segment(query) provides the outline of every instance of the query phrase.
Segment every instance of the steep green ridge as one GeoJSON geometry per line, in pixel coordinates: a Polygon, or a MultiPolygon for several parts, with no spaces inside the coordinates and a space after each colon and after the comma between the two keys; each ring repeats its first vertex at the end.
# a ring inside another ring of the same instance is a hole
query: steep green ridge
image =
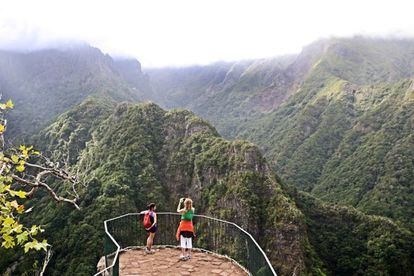
{"type": "Polygon", "coordinates": [[[149,86],[147,79],[140,70],[140,65],[136,60],[131,67],[132,61],[124,60],[114,60],[109,56],[104,54],[98,49],[83,45],[59,49],[49,49],[26,53],[6,51],[0,51],[0,90],[4,98],[12,98],[17,107],[10,117],[10,128],[8,132],[10,136],[29,134],[47,125],[52,119],[81,102],[90,95],[98,95],[120,101],[124,100],[133,101],[142,100],[148,92],[149,86]],[[136,77],[132,83],[129,77],[132,73],[136,77]]]}
{"type": "Polygon", "coordinates": [[[234,137],[236,128],[243,122],[261,114],[269,112],[276,108],[287,100],[298,88],[324,52],[326,47],[325,41],[319,41],[308,46],[298,55],[284,56],[267,59],[251,60],[223,63],[217,63],[205,66],[198,66],[179,68],[165,68],[144,70],[148,73],[153,90],[153,100],[167,108],[184,107],[209,120],[216,126],[220,133],[226,137],[234,137]]]}
{"type": "Polygon", "coordinates": [[[361,37],[355,37],[350,39],[342,39],[338,38],[330,40],[327,45],[326,51],[320,61],[324,64],[326,70],[338,77],[356,84],[364,85],[365,84],[375,84],[383,82],[395,82],[403,79],[412,77],[414,68],[414,41],[411,39],[385,39],[361,37]]]}
{"type": "MultiPolygon", "coordinates": [[[[214,128],[188,111],[180,110],[167,112],[154,104],[147,103],[138,105],[123,103],[115,108],[109,103],[94,99],[89,100],[60,116],[53,124],[40,133],[37,142],[43,145],[44,150],[56,158],[69,159],[74,168],[80,171],[82,180],[87,186],[80,191],[82,212],[72,210],[68,205],[57,206],[47,198],[35,198],[36,210],[30,219],[45,226],[49,242],[53,244],[54,256],[48,271],[49,275],[89,275],[96,270],[96,264],[103,251],[103,220],[128,212],[142,210],[150,200],[157,202],[159,210],[173,210],[178,197],[189,194],[194,199],[197,211],[237,222],[251,232],[272,252],[270,256],[277,269],[285,275],[295,271],[308,271],[305,265],[306,249],[303,245],[308,244],[302,216],[293,203],[285,194],[256,146],[250,143],[241,141],[228,142],[219,136],[214,128]],[[274,239],[261,238],[265,232],[267,237],[279,237],[274,239]]],[[[56,187],[62,193],[70,187],[56,187]]],[[[18,265],[22,269],[28,266],[18,265]]]]}
{"type": "MultiPolygon", "coordinates": [[[[79,190],[81,211],[77,211],[66,205],[58,205],[40,194],[34,200],[36,207],[29,220],[45,225],[48,240],[53,246],[54,254],[48,269],[48,275],[89,275],[96,271],[96,264],[103,251],[103,220],[125,213],[140,210],[150,201],[157,202],[159,210],[173,210],[178,197],[189,195],[194,199],[197,212],[237,222],[255,236],[264,248],[276,269],[280,275],[303,274],[369,274],[382,273],[390,276],[398,266],[403,275],[408,275],[413,268],[409,258],[413,256],[412,237],[409,233],[388,220],[365,215],[356,211],[347,211],[346,215],[334,210],[343,209],[312,201],[308,196],[294,192],[286,188],[272,171],[256,146],[246,141],[227,141],[220,137],[212,126],[185,110],[165,111],[152,103],[136,104],[123,103],[115,106],[112,102],[100,99],[90,98],[61,116],[38,135],[37,141],[53,158],[68,160],[74,170],[78,170],[82,181],[86,186],[79,190]],[[337,255],[335,249],[344,245],[349,236],[343,236],[346,229],[356,229],[350,243],[337,255]],[[394,250],[386,256],[382,258],[382,249],[394,250]],[[388,233],[383,243],[378,233],[384,233],[388,233]]],[[[19,262],[17,274],[31,267],[31,259],[19,260],[19,253],[0,259],[0,267],[5,268],[15,261],[19,262]]],[[[70,187],[58,186],[59,193],[69,191],[70,187]]]]}
{"type": "Polygon", "coordinates": [[[308,228],[308,236],[316,255],[323,260],[323,268],[329,271],[329,275],[412,275],[412,261],[414,257],[413,245],[414,237],[412,233],[399,227],[388,218],[376,216],[369,216],[353,208],[328,204],[300,191],[294,195],[298,207],[306,217],[306,224],[308,228]]]}
{"type": "MultiPolygon", "coordinates": [[[[198,77],[214,71],[215,65],[197,68],[197,74],[192,74],[192,68],[149,70],[155,93],[160,93],[173,98],[172,105],[186,107],[212,122],[225,137],[248,140],[258,144],[271,164],[285,181],[326,200],[354,206],[371,214],[385,215],[403,222],[413,228],[414,203],[413,192],[414,187],[413,162],[413,89],[414,55],[414,41],[409,39],[384,39],[359,37],[322,40],[304,48],[301,54],[274,65],[271,61],[252,61],[237,72],[231,86],[211,85],[208,81],[200,82],[198,77]],[[185,71],[186,77],[179,87],[172,85],[170,90],[159,89],[175,82],[185,71]],[[184,101],[174,97],[179,90],[184,101]],[[253,100],[262,97],[262,101],[253,100]],[[175,81],[171,82],[166,75],[175,81]]],[[[230,68],[226,74],[232,74],[230,68]]]]}
{"type": "MultiPolygon", "coordinates": [[[[33,139],[49,155],[69,164],[80,173],[86,186],[80,189],[82,212],[78,212],[65,205],[58,206],[40,194],[32,202],[39,205],[28,219],[44,225],[55,253],[48,271],[50,275],[89,275],[95,271],[96,263],[102,252],[102,220],[127,212],[141,210],[148,201],[156,201],[160,210],[175,209],[173,200],[187,193],[195,199],[198,212],[235,221],[253,233],[266,250],[280,275],[303,274],[361,274],[412,275],[413,237],[404,227],[413,228],[414,202],[413,195],[413,117],[414,85],[411,79],[413,68],[413,42],[409,40],[386,40],[354,38],[322,41],[307,46],[299,56],[232,63],[221,63],[205,67],[159,69],[150,71],[152,89],[135,60],[114,60],[95,49],[66,51],[50,50],[28,54],[0,52],[0,84],[7,97],[18,98],[12,121],[19,119],[26,122],[11,131],[13,135],[30,132],[53,121],[33,139]],[[185,110],[165,111],[153,104],[134,105],[117,101],[135,101],[150,98],[168,107],[186,107],[212,121],[226,137],[247,139],[260,145],[269,163],[263,157],[257,147],[248,142],[223,140],[209,124],[185,110]],[[271,168],[275,169],[287,182],[330,202],[351,205],[371,214],[387,215],[397,221],[364,214],[354,209],[324,203],[305,193],[292,191],[278,180],[271,168]]],[[[0,251],[0,273],[15,261],[20,261],[18,274],[31,267],[31,260],[19,260],[21,252],[6,255],[0,251]]],[[[62,193],[70,191],[70,186],[55,187],[62,193]]]]}
{"type": "Polygon", "coordinates": [[[259,144],[264,148],[266,155],[284,179],[296,185],[303,190],[311,192],[323,199],[357,207],[372,214],[385,215],[412,225],[412,219],[414,212],[414,198],[412,193],[414,178],[412,172],[414,157],[411,153],[413,149],[413,140],[414,96],[413,81],[409,79],[391,83],[381,83],[373,85],[358,85],[337,77],[326,70],[324,63],[320,62],[315,67],[302,86],[286,103],[274,111],[254,120],[240,125],[237,137],[242,137],[259,144]]]}

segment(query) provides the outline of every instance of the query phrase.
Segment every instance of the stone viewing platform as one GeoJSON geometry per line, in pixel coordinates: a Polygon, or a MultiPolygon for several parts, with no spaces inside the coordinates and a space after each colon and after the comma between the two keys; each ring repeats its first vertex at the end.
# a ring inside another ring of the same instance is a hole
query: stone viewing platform
{"type": "Polygon", "coordinates": [[[230,276],[249,275],[238,264],[223,256],[194,250],[192,255],[192,259],[184,261],[179,260],[181,250],[174,248],[155,248],[155,254],[147,254],[141,249],[135,249],[123,252],[120,255],[120,276],[130,276],[165,275],[213,275],[230,276]]]}
{"type": "Polygon", "coordinates": [[[181,249],[177,248],[176,232],[181,220],[181,214],[168,212],[157,212],[157,221],[159,228],[155,240],[155,253],[147,255],[143,249],[148,236],[142,224],[143,218],[141,213],[129,213],[103,221],[106,234],[104,241],[104,254],[98,263],[96,276],[169,275],[249,275],[277,276],[265,253],[252,236],[245,230],[235,223],[203,215],[194,215],[194,227],[198,237],[193,242],[193,246],[198,249],[193,249],[193,258],[185,261],[179,259],[181,249]]]}

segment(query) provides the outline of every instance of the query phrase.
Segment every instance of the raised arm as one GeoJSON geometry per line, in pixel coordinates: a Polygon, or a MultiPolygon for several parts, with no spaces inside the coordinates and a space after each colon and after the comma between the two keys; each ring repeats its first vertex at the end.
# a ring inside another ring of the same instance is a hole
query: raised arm
{"type": "Polygon", "coordinates": [[[184,198],[180,198],[177,208],[177,212],[182,214],[185,213],[186,210],[184,209],[185,208],[181,209],[181,205],[184,200],[184,198]]]}

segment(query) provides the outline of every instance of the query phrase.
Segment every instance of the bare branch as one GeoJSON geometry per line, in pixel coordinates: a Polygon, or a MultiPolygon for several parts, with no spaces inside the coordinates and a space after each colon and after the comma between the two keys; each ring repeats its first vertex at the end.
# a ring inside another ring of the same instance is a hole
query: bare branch
{"type": "Polygon", "coordinates": [[[46,253],[45,259],[43,263],[42,269],[39,273],[38,275],[41,276],[43,276],[45,272],[47,266],[50,261],[51,257],[52,257],[53,253],[51,249],[52,248],[49,248],[46,253]]]}
{"type": "Polygon", "coordinates": [[[38,180],[37,179],[34,183],[29,181],[14,174],[11,174],[12,178],[16,181],[20,183],[28,186],[42,188],[46,189],[55,201],[62,202],[67,202],[73,204],[76,208],[76,209],[80,210],[80,208],[77,204],[75,199],[68,199],[57,195],[53,189],[47,184],[38,180]]]}
{"type": "Polygon", "coordinates": [[[2,165],[0,171],[0,175],[4,173],[3,172],[7,165],[7,163],[1,161],[2,165]]]}

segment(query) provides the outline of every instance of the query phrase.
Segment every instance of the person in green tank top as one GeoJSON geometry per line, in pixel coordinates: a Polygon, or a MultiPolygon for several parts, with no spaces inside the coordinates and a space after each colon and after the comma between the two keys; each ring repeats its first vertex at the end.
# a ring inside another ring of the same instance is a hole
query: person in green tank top
{"type": "Polygon", "coordinates": [[[181,214],[181,221],[177,231],[176,237],[180,242],[181,247],[182,251],[181,253],[180,260],[186,260],[191,259],[192,239],[195,235],[194,234],[194,227],[192,222],[194,214],[195,209],[193,207],[193,201],[189,198],[181,198],[177,207],[177,212],[181,214]],[[181,208],[182,203],[184,203],[184,208],[181,208]],[[188,250],[188,254],[185,255],[186,250],[188,250]]]}
{"type": "Polygon", "coordinates": [[[181,216],[181,220],[185,220],[192,221],[194,213],[193,208],[187,211],[183,214],[181,216]]]}

